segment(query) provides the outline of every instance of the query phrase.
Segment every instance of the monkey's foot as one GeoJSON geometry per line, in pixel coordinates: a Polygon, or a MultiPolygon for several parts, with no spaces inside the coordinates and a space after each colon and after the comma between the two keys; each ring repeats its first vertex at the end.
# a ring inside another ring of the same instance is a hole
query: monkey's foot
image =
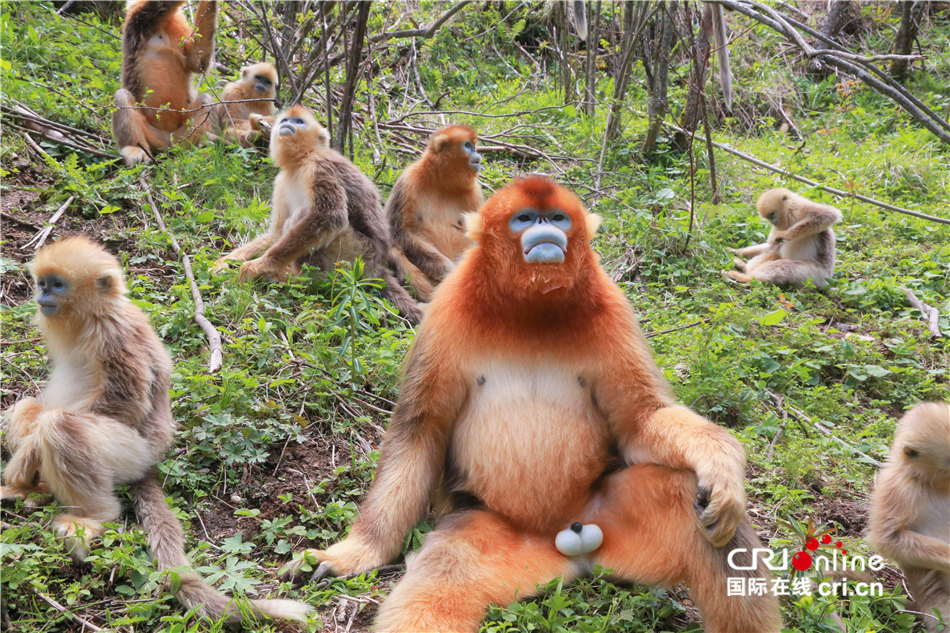
{"type": "Polygon", "coordinates": [[[124,159],[126,166],[131,167],[141,163],[149,163],[151,160],[145,150],[140,147],[131,146],[127,146],[120,149],[120,154],[124,159]]]}
{"type": "Polygon", "coordinates": [[[48,485],[44,482],[39,482],[34,486],[28,487],[0,486],[0,500],[5,501],[21,499],[25,499],[25,505],[30,508],[39,508],[48,505],[52,502],[51,491],[48,485]],[[42,496],[30,497],[31,494],[36,494],[42,496]]]}
{"type": "Polygon", "coordinates": [[[262,257],[244,263],[240,269],[239,278],[240,282],[247,282],[253,280],[262,278],[268,281],[284,283],[288,277],[288,270],[287,266],[276,265],[268,259],[262,257]]]}
{"type": "Polygon", "coordinates": [[[596,524],[588,524],[584,525],[576,521],[571,527],[558,533],[555,539],[555,546],[562,555],[572,557],[591,553],[597,550],[603,542],[603,532],[596,524]]]}
{"type": "Polygon", "coordinates": [[[714,488],[712,492],[709,487],[700,481],[694,506],[699,522],[703,528],[707,538],[715,547],[723,547],[731,540],[741,520],[746,515],[746,503],[744,495],[744,489],[726,484],[714,488]]]}
{"type": "Polygon", "coordinates": [[[101,535],[104,530],[100,522],[91,519],[67,514],[63,514],[55,518],[53,522],[54,530],[62,540],[67,551],[76,564],[83,562],[88,555],[90,542],[101,535]]]}
{"type": "Polygon", "coordinates": [[[749,275],[736,271],[722,271],[724,275],[732,278],[740,282],[747,283],[753,279],[749,275]]]}
{"type": "MultiPolygon", "coordinates": [[[[296,585],[302,584],[306,574],[313,572],[315,575],[323,565],[319,557],[319,550],[311,549],[306,549],[299,558],[294,559],[289,562],[279,570],[278,575],[281,580],[285,582],[290,582],[296,585]]],[[[332,574],[325,573],[324,576],[332,574]]]]}

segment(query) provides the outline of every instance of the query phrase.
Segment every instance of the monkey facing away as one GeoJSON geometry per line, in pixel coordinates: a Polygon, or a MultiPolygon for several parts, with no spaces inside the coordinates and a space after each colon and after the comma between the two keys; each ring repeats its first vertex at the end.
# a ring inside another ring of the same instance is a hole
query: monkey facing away
{"type": "Polygon", "coordinates": [[[754,279],[777,285],[792,285],[801,287],[810,279],[815,286],[824,287],[833,274],[835,263],[835,236],[831,227],[842,220],[841,212],[834,207],[812,202],[784,188],[768,190],[760,196],[757,203],[759,214],[773,225],[767,243],[729,251],[744,257],[753,257],[747,262],[735,257],[734,263],[738,271],[726,271],[727,275],[741,282],[748,282],[754,279]]]}
{"type": "Polygon", "coordinates": [[[945,620],[950,619],[950,404],[934,402],[919,404],[904,415],[898,426],[890,455],[884,468],[878,475],[872,497],[868,540],[878,551],[899,564],[916,605],[916,610],[929,616],[924,618],[927,631],[936,631],[937,622],[932,609],[937,608],[945,620]]]}
{"type": "Polygon", "coordinates": [[[112,117],[113,135],[128,166],[149,161],[152,151],[168,147],[173,143],[191,144],[215,138],[211,131],[211,98],[207,95],[198,95],[192,85],[193,74],[206,72],[211,63],[217,19],[217,1],[201,0],[196,11],[196,28],[192,29],[182,10],[183,0],[131,0],[128,5],[123,31],[123,56],[122,87],[115,95],[117,109],[112,117]]]}
{"type": "Polygon", "coordinates": [[[228,83],[222,92],[222,103],[217,104],[214,109],[214,126],[216,133],[227,139],[236,141],[244,147],[251,147],[257,139],[261,137],[263,131],[260,125],[262,119],[268,117],[273,118],[276,110],[273,100],[276,95],[277,73],[273,65],[265,62],[243,67],[240,81],[228,83]],[[259,101],[254,99],[268,99],[259,101]]]}
{"type": "Polygon", "coordinates": [[[477,153],[475,132],[469,126],[453,125],[437,130],[430,139],[423,156],[400,174],[386,203],[386,210],[393,238],[392,258],[400,278],[404,280],[408,277],[410,284],[422,301],[428,301],[436,285],[452,270],[464,251],[475,243],[465,234],[463,214],[477,212],[483,201],[482,191],[477,179],[482,157],[477,153]]]}
{"type": "MultiPolygon", "coordinates": [[[[51,492],[68,511],[54,518],[53,529],[64,540],[74,560],[81,562],[88,554],[90,540],[103,534],[102,523],[116,521],[122,508],[113,488],[118,484],[132,484],[131,492],[138,519],[147,533],[149,546],[161,570],[187,566],[182,526],[166,502],[156,467],[171,442],[174,428],[168,393],[171,360],[143,312],[127,299],[119,261],[83,236],[59,241],[39,252],[31,266],[39,309],[34,320],[48,344],[53,370],[39,398],[23,398],[7,413],[7,440],[12,456],[5,470],[0,499],[22,498],[33,492],[51,492]]],[[[193,572],[182,574],[176,597],[188,610],[201,604],[200,615],[239,623],[242,618],[236,601],[213,588],[193,572]]],[[[289,600],[251,600],[250,613],[303,620],[310,609],[304,604],[289,600]]]]}
{"type": "MultiPolygon", "coordinates": [[[[375,478],[348,538],[323,551],[311,551],[321,562],[314,577],[369,570],[397,557],[406,532],[427,514],[431,502],[452,508],[436,527],[380,609],[375,628],[380,631],[476,631],[489,603],[507,605],[556,577],[569,581],[601,565],[617,577],[655,586],[688,582],[707,631],[777,632],[782,624],[775,595],[727,597],[727,576],[739,574],[768,579],[768,569],[747,559],[748,573],[730,569],[726,558],[733,549],[761,547],[745,512],[743,448],[729,432],[675,403],[622,292],[607,276],[590,244],[600,218],[586,212],[577,197],[543,177],[528,177],[499,190],[467,223],[475,244],[438,290],[408,356],[399,400],[386,434],[375,478]]],[[[300,574],[299,559],[284,570],[291,578],[300,574]]]]}
{"type": "Polygon", "coordinates": [[[329,135],[306,107],[296,105],[280,113],[271,134],[270,151],[273,162],[282,169],[275,180],[270,231],[218,260],[214,269],[220,270],[227,260],[241,260],[240,277],[242,281],[264,278],[274,281],[285,281],[289,274],[299,271],[299,264],[306,262],[326,272],[333,271],[337,261],[352,261],[362,256],[366,277],[383,279],[382,295],[394,303],[404,317],[415,323],[422,319],[422,310],[398,283],[386,264],[390,248],[390,235],[376,187],[353,163],[329,147],[329,135]]]}

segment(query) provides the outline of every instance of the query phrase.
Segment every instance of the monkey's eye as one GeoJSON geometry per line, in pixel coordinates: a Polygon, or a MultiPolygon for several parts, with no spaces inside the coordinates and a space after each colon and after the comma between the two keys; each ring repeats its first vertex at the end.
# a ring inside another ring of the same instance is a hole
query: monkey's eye
{"type": "Polygon", "coordinates": [[[565,217],[564,215],[559,213],[552,216],[552,221],[557,222],[562,221],[566,218],[565,217]]]}
{"type": "Polygon", "coordinates": [[[475,150],[474,144],[470,141],[466,141],[463,146],[466,150],[470,151],[470,152],[475,150]]]}
{"type": "Polygon", "coordinates": [[[512,231],[516,232],[520,232],[535,224],[537,217],[537,212],[530,209],[525,209],[510,219],[509,224],[512,231]]]}
{"type": "Polygon", "coordinates": [[[916,449],[910,448],[905,448],[905,454],[909,457],[913,459],[919,457],[920,453],[916,449]]]}
{"type": "Polygon", "coordinates": [[[64,285],[62,281],[57,280],[52,283],[52,288],[56,290],[60,290],[64,288],[64,285]]]}

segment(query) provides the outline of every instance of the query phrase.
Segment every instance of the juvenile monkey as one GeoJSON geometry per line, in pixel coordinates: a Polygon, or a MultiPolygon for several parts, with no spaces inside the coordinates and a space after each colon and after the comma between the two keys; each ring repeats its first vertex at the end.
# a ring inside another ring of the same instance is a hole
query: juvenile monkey
{"type": "MultiPolygon", "coordinates": [[[[675,402],[651,354],[624,294],[601,267],[589,242],[599,222],[572,193],[541,177],[529,177],[498,191],[467,222],[470,236],[477,242],[439,287],[408,356],[400,396],[385,437],[375,478],[348,537],[324,551],[311,552],[321,561],[314,578],[372,569],[397,557],[407,531],[427,514],[431,500],[450,507],[380,609],[375,629],[386,632],[475,632],[490,602],[507,605],[558,576],[568,582],[599,565],[614,570],[615,577],[657,586],[688,582],[707,632],[777,633],[782,625],[775,595],[727,596],[727,576],[769,578],[764,563],[751,561],[751,549],[761,546],[745,513],[743,448],[728,432],[675,402]],[[734,562],[745,571],[728,567],[728,555],[741,549],[734,562]]],[[[299,576],[298,560],[284,573],[299,576]]]]}
{"type": "Polygon", "coordinates": [[[743,257],[753,257],[747,263],[736,257],[734,261],[737,271],[726,271],[727,275],[741,282],[748,282],[754,279],[777,285],[789,284],[802,287],[809,278],[816,287],[824,287],[833,274],[835,263],[835,236],[831,226],[842,220],[841,212],[834,207],[812,202],[784,188],[777,188],[763,193],[758,200],[757,207],[760,215],[773,225],[767,243],[745,248],[728,250],[743,257]]]}
{"type": "Polygon", "coordinates": [[[220,270],[228,259],[243,262],[239,277],[241,281],[263,278],[284,282],[290,273],[299,272],[299,264],[306,262],[326,272],[333,271],[337,261],[353,261],[358,257],[363,257],[365,276],[384,280],[382,295],[393,302],[406,319],[417,323],[422,317],[422,310],[398,283],[390,270],[385,266],[391,245],[389,231],[375,185],[350,161],[329,147],[329,135],[307,108],[297,105],[281,112],[271,133],[270,154],[274,162],[281,170],[275,180],[270,231],[218,260],[214,269],[220,270]]]}
{"type": "Polygon", "coordinates": [[[421,300],[428,301],[436,285],[452,270],[464,251],[473,245],[473,241],[465,235],[463,214],[477,212],[483,201],[482,191],[477,179],[482,160],[476,149],[476,134],[469,126],[453,125],[441,129],[433,134],[422,157],[404,170],[397,180],[385,206],[393,238],[392,258],[401,281],[407,278],[421,300]]]}
{"type": "Polygon", "coordinates": [[[276,109],[273,101],[252,101],[256,99],[273,99],[276,95],[277,72],[273,65],[265,62],[242,68],[242,76],[239,81],[228,83],[222,94],[222,103],[217,104],[214,109],[214,125],[216,133],[228,139],[237,141],[244,147],[251,147],[262,134],[260,121],[269,116],[272,122],[276,109]]]}
{"type": "Polygon", "coordinates": [[[173,142],[191,144],[215,138],[211,131],[211,98],[207,95],[198,95],[192,85],[193,73],[204,73],[210,66],[217,20],[217,1],[201,0],[196,11],[196,28],[192,29],[182,10],[183,0],[130,0],[123,29],[123,56],[122,87],[115,95],[117,109],[112,117],[113,135],[128,166],[147,161],[155,150],[169,147],[173,142]]]}
{"type": "MultiPolygon", "coordinates": [[[[933,402],[920,404],[904,415],[898,426],[890,455],[884,468],[878,475],[872,499],[868,540],[879,552],[899,563],[919,612],[932,616],[934,607],[938,609],[945,620],[950,619],[950,404],[933,402]]],[[[932,617],[926,617],[925,622],[928,631],[936,631],[937,621],[932,617]]]]}
{"type": "MultiPolygon", "coordinates": [[[[0,499],[9,500],[48,490],[69,510],[53,519],[54,530],[63,539],[76,563],[86,559],[90,540],[103,534],[102,523],[116,521],[122,509],[113,489],[119,484],[130,483],[136,513],[148,536],[149,547],[161,570],[187,565],[182,526],[165,501],[156,466],[171,443],[174,427],[168,391],[171,360],[143,312],[128,300],[119,262],[103,249],[82,236],[62,240],[40,251],[31,265],[38,307],[35,321],[49,347],[53,370],[39,398],[22,398],[8,414],[7,439],[12,456],[3,474],[6,485],[0,487],[0,499]]],[[[206,584],[197,573],[184,573],[176,597],[187,610],[201,604],[200,615],[232,622],[242,622],[236,601],[206,584]]],[[[303,621],[310,608],[292,600],[251,600],[250,613],[303,621]]]]}

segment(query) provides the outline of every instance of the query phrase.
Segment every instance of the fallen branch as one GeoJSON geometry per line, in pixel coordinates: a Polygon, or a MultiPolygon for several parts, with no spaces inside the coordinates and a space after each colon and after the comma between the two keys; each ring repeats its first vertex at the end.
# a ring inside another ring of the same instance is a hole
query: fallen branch
{"type": "Polygon", "coordinates": [[[878,467],[882,467],[883,463],[875,459],[839,438],[819,424],[815,423],[803,412],[789,405],[785,404],[783,398],[774,393],[766,388],[765,393],[769,395],[784,414],[787,410],[795,419],[802,423],[813,427],[822,433],[853,452],[863,457],[870,463],[878,467]]]}
{"type": "Polygon", "coordinates": [[[140,180],[157,223],[170,242],[174,251],[179,257],[183,265],[186,276],[190,284],[191,293],[195,304],[194,318],[205,334],[208,340],[210,349],[209,372],[214,374],[222,367],[223,353],[221,338],[220,334],[204,314],[205,308],[199,289],[195,280],[189,256],[183,252],[175,237],[168,231],[159,212],[156,204],[153,198],[147,181],[143,175],[140,180]]]}
{"type": "Polygon", "coordinates": [[[369,38],[370,43],[376,43],[391,39],[415,37],[430,38],[438,31],[438,29],[463,8],[475,0],[462,0],[454,5],[448,10],[437,20],[428,27],[422,28],[385,32],[369,38]]]}
{"type": "Polygon", "coordinates": [[[0,218],[10,222],[13,222],[25,228],[32,229],[34,232],[42,230],[41,229],[30,223],[12,216],[0,210],[0,218]]]}
{"type": "Polygon", "coordinates": [[[743,14],[769,27],[783,35],[809,58],[824,62],[857,78],[876,91],[894,101],[919,123],[945,143],[950,144],[950,125],[927,108],[918,107],[919,100],[908,97],[908,92],[900,87],[890,78],[884,78],[885,73],[871,63],[876,59],[912,59],[920,56],[906,56],[892,55],[867,58],[846,51],[839,45],[829,48],[816,49],[810,46],[792,25],[795,21],[780,14],[772,8],[760,3],[749,0],[740,1],[728,0],[709,0],[743,14]],[[872,77],[867,71],[872,72],[879,77],[872,77]]]}
{"type": "MultiPolygon", "coordinates": [[[[855,199],[888,210],[943,224],[950,224],[950,219],[933,216],[891,205],[863,195],[833,188],[792,173],[787,170],[764,162],[750,155],[713,141],[714,146],[746,161],[784,176],[820,189],[838,197],[855,199]]],[[[663,122],[666,127],[685,134],[685,130],[669,122],[663,122]]]]}
{"type": "Polygon", "coordinates": [[[927,326],[932,338],[939,338],[942,336],[939,324],[939,318],[940,314],[937,309],[923,302],[913,294],[911,290],[907,288],[903,288],[906,297],[912,306],[920,311],[924,316],[927,321],[927,326]]]}
{"type": "Polygon", "coordinates": [[[50,597],[30,585],[26,585],[33,593],[65,616],[73,620],[82,625],[83,629],[88,629],[94,632],[106,632],[110,629],[104,629],[95,625],[88,621],[73,613],[50,597]]]}
{"type": "Polygon", "coordinates": [[[54,214],[48,221],[47,225],[42,229],[19,249],[24,250],[35,242],[34,250],[37,251],[43,246],[46,240],[51,233],[55,224],[60,218],[75,198],[74,196],[70,196],[65,202],[54,214]]]}
{"type": "Polygon", "coordinates": [[[709,318],[704,318],[699,320],[682,326],[658,331],[645,333],[645,338],[650,338],[661,335],[691,328],[699,325],[708,322],[709,318]]]}

